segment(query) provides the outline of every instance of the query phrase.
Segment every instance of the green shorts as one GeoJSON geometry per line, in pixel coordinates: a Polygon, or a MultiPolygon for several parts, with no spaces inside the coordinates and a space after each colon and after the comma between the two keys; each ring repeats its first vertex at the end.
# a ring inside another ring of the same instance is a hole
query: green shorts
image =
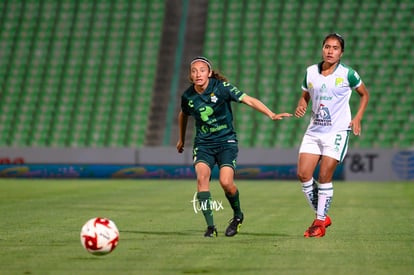
{"type": "Polygon", "coordinates": [[[236,167],[236,163],[238,154],[238,145],[234,143],[229,144],[225,144],[214,147],[210,146],[200,146],[194,147],[193,152],[193,164],[195,165],[200,162],[206,163],[212,170],[216,163],[219,168],[226,166],[232,167],[235,171],[236,167]]]}

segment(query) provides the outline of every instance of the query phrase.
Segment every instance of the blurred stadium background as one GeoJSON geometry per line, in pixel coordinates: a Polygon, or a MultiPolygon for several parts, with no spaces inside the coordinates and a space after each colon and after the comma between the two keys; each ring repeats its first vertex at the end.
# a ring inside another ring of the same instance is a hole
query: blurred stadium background
{"type": "MultiPolygon", "coordinates": [[[[188,85],[188,63],[195,55],[204,55],[241,90],[258,97],[277,112],[292,112],[301,91],[300,86],[306,66],[320,61],[321,40],[330,32],[337,32],[344,36],[346,44],[343,62],[355,68],[360,74],[371,94],[371,101],[364,120],[362,138],[353,140],[352,148],[409,148],[413,146],[414,100],[412,80],[414,71],[414,2],[410,0],[347,1],[257,0],[196,0],[93,0],[35,1],[1,0],[0,6],[0,147],[95,147],[133,147],[174,146],[177,138],[177,117],[181,94],[188,85]]],[[[285,123],[269,123],[266,117],[242,105],[233,104],[241,147],[282,148],[293,148],[297,146],[309,119],[293,119],[285,123]]],[[[358,96],[354,95],[352,100],[353,110],[357,108],[358,96]]]]}

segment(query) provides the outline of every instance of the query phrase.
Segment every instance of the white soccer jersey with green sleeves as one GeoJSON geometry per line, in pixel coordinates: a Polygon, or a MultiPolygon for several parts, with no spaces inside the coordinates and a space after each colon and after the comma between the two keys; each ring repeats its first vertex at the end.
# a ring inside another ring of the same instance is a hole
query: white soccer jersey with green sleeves
{"type": "Polygon", "coordinates": [[[349,130],[349,124],[351,120],[351,112],[349,102],[352,90],[360,86],[362,82],[357,72],[351,68],[341,63],[340,62],[333,73],[327,76],[321,74],[321,63],[312,65],[307,68],[305,77],[302,85],[302,89],[310,94],[312,109],[311,120],[307,130],[307,134],[316,133],[332,133],[345,130],[349,130]]]}

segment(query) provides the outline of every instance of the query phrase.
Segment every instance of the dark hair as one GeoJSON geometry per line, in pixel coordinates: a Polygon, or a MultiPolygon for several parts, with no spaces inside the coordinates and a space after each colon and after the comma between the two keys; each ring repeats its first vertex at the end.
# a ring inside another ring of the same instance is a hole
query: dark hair
{"type": "MultiPolygon", "coordinates": [[[[212,76],[210,77],[223,81],[228,81],[226,77],[217,71],[212,69],[212,64],[206,57],[202,56],[198,56],[194,58],[193,58],[190,63],[190,68],[193,63],[199,61],[206,63],[210,71],[212,71],[212,76]]],[[[190,78],[190,82],[192,82],[191,77],[190,75],[189,80],[190,78]]]]}
{"type": "Polygon", "coordinates": [[[345,42],[343,38],[340,34],[336,33],[333,33],[329,34],[325,37],[323,41],[322,46],[325,44],[326,40],[331,39],[329,38],[334,38],[338,40],[341,46],[342,50],[342,52],[344,52],[345,46],[345,42]]]}

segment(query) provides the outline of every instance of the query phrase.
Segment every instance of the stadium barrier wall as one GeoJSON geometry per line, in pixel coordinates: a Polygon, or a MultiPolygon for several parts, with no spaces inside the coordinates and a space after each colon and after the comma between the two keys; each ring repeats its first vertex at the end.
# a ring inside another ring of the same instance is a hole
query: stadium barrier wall
{"type": "MultiPolygon", "coordinates": [[[[0,177],[7,178],[118,178],[141,179],[157,178],[166,179],[176,178],[189,179],[196,179],[192,163],[191,148],[187,148],[183,154],[177,154],[175,147],[145,147],[140,149],[119,148],[0,148],[0,177]]],[[[368,149],[350,150],[343,163],[338,166],[334,176],[334,180],[361,181],[389,181],[414,180],[414,150],[368,149]]],[[[297,149],[250,149],[241,148],[239,153],[237,175],[237,179],[271,179],[296,180],[297,149]]],[[[218,170],[214,168],[212,178],[218,178],[218,170]]]]}

